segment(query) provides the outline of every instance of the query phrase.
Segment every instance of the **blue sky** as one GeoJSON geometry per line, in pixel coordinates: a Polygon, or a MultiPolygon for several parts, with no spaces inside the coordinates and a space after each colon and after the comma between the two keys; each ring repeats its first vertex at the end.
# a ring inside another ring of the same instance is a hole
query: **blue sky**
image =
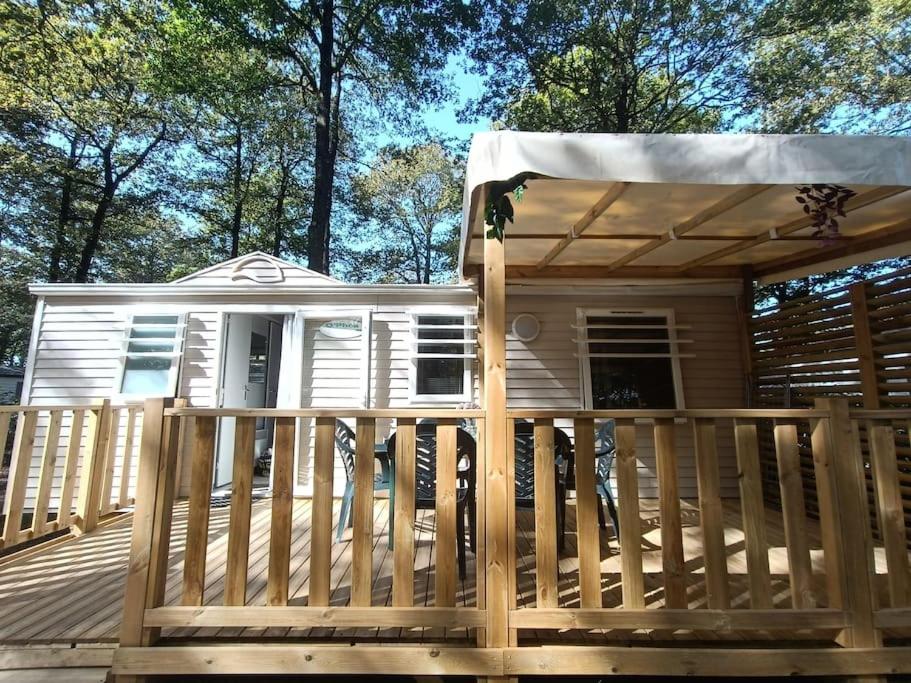
{"type": "Polygon", "coordinates": [[[471,123],[460,123],[457,119],[458,112],[470,99],[478,96],[481,92],[482,78],[477,74],[469,72],[466,63],[466,58],[453,56],[449,60],[445,74],[452,79],[455,92],[455,97],[446,101],[442,108],[434,110],[428,110],[424,118],[425,123],[431,128],[440,132],[445,136],[450,136],[467,143],[474,132],[488,130],[490,126],[490,118],[476,120],[471,123]]]}

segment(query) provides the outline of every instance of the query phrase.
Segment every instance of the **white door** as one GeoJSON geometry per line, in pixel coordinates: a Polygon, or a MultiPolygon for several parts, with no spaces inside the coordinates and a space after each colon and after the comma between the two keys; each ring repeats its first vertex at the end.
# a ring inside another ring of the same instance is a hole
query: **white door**
{"type": "MultiPolygon", "coordinates": [[[[261,408],[269,406],[269,376],[276,376],[278,371],[269,366],[277,365],[280,357],[280,341],[276,342],[270,327],[279,327],[279,341],[281,328],[267,318],[251,314],[232,313],[226,315],[224,333],[225,339],[218,406],[228,408],[261,408]]],[[[232,480],[235,418],[223,418],[221,422],[215,471],[215,486],[223,486],[232,480]]],[[[251,461],[269,446],[271,438],[270,423],[263,418],[258,419],[254,452],[250,454],[251,461]]]]}

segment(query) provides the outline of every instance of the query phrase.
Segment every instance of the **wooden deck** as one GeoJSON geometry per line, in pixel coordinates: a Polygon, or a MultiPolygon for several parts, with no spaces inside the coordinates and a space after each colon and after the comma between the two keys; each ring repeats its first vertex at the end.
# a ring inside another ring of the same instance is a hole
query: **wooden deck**
{"type": "MultiPolygon", "coordinates": [[[[27,558],[0,567],[0,645],[116,643],[118,639],[131,526],[127,518],[88,535],[27,558]]],[[[473,645],[473,637],[464,629],[415,629],[383,628],[291,630],[286,628],[254,629],[166,629],[162,635],[170,639],[197,638],[226,641],[244,638],[337,640],[378,644],[398,642],[438,642],[473,645]]],[[[527,630],[520,632],[520,644],[571,643],[599,644],[649,640],[745,641],[737,632],[664,632],[527,630]]],[[[249,605],[265,604],[270,522],[270,500],[258,500],[253,505],[247,599],[249,605]]],[[[725,538],[733,608],[749,606],[748,583],[738,501],[724,501],[725,538]]],[[[642,500],[641,512],[647,608],[663,606],[660,541],[657,500],[642,500]]],[[[297,499],[294,506],[290,585],[290,605],[306,605],[308,590],[310,500],[297,499]]],[[[418,511],[415,545],[415,605],[434,605],[434,511],[418,511]]],[[[696,506],[684,500],[682,509],[689,607],[705,607],[701,534],[696,506]]],[[[227,542],[228,507],[216,507],[211,510],[205,604],[222,604],[227,542]]],[[[391,605],[392,553],[387,546],[388,502],[379,498],[375,504],[373,605],[391,605]]],[[[534,606],[534,519],[532,510],[518,510],[517,568],[518,607],[534,606]]],[[[775,607],[791,607],[781,513],[765,510],[775,607]]],[[[559,558],[559,606],[579,606],[574,510],[571,504],[567,527],[566,548],[559,558]]],[[[602,600],[605,607],[621,606],[620,569],[617,542],[610,527],[601,531],[602,600]]],[[[165,605],[179,604],[186,528],[186,503],[179,503],[175,510],[165,605]]],[[[351,533],[348,529],[342,542],[332,544],[332,605],[347,605],[351,578],[351,533]]],[[[815,522],[807,520],[817,596],[824,596],[822,554],[815,522]]],[[[475,557],[468,553],[468,576],[458,584],[457,606],[476,606],[475,557]]],[[[801,638],[801,633],[750,634],[749,640],[801,638]]],[[[885,573],[885,563],[877,556],[878,573],[885,573]]]]}

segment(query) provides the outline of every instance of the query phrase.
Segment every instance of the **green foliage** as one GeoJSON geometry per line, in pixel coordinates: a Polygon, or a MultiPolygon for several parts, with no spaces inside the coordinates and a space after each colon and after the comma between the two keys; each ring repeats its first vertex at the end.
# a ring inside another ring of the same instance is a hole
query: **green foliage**
{"type": "Polygon", "coordinates": [[[352,242],[361,242],[345,256],[347,277],[359,281],[366,281],[423,283],[452,281],[455,277],[459,236],[458,229],[461,203],[462,161],[451,154],[438,142],[404,148],[390,147],[382,150],[372,167],[355,178],[352,185],[355,220],[347,235],[352,242]]]}
{"type": "Polygon", "coordinates": [[[770,132],[834,132],[906,134],[911,130],[911,0],[871,0],[845,22],[821,22],[806,30],[763,40],[751,55],[748,72],[749,93],[744,109],[751,114],[752,125],[760,130],[770,132]]]}
{"type": "Polygon", "coordinates": [[[862,0],[832,3],[820,0],[796,3],[777,0],[721,0],[595,0],[586,4],[567,0],[487,0],[484,24],[472,46],[472,55],[483,67],[487,78],[484,96],[474,103],[472,111],[499,118],[509,127],[525,130],[555,130],[585,132],[706,132],[732,126],[748,93],[747,70],[753,51],[765,41],[816,30],[823,26],[845,25],[866,6],[862,0]]]}

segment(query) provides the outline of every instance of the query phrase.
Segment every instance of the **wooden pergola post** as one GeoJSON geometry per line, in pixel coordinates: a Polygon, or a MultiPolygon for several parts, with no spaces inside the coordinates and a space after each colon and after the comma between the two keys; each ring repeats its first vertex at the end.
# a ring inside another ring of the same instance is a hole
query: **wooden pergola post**
{"type": "MultiPolygon", "coordinates": [[[[486,508],[485,549],[486,554],[485,579],[487,617],[486,646],[490,648],[504,648],[509,646],[509,547],[512,531],[507,523],[508,496],[505,329],[506,321],[505,298],[505,262],[504,243],[494,238],[485,238],[484,254],[483,299],[483,339],[484,343],[483,366],[483,406],[486,412],[485,436],[486,470],[484,478],[486,508]]],[[[499,677],[486,680],[508,680],[499,677]]]]}

